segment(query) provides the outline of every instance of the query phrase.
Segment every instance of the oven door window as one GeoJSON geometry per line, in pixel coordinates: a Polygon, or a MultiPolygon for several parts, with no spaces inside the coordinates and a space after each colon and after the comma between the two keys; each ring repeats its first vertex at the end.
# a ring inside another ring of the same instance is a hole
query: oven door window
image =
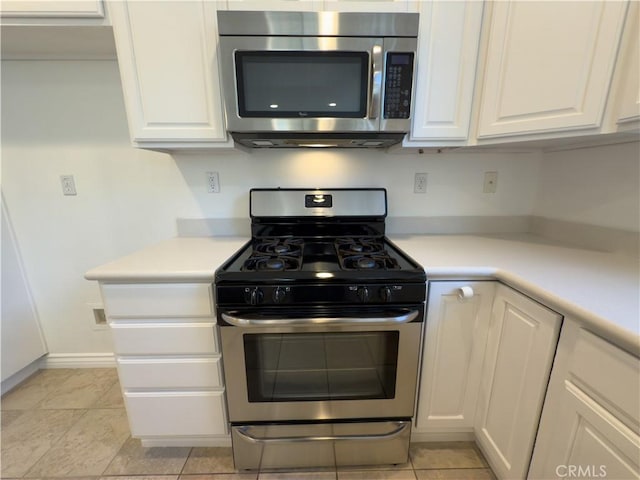
{"type": "Polygon", "coordinates": [[[283,51],[237,51],[235,55],[236,75],[238,98],[238,112],[240,117],[293,118],[335,117],[340,118],[366,118],[369,83],[369,54],[365,52],[283,51]]]}
{"type": "Polygon", "coordinates": [[[335,400],[389,399],[395,398],[399,335],[399,331],[377,331],[373,332],[253,334],[244,334],[244,343],[249,402],[284,402],[335,400]]]}

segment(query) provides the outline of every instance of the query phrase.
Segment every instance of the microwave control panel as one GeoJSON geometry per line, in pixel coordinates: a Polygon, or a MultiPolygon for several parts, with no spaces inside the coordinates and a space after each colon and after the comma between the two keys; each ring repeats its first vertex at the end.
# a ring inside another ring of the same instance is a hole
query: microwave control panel
{"type": "Polygon", "coordinates": [[[410,115],[411,95],[413,75],[414,52],[388,52],[386,60],[385,85],[384,100],[384,118],[389,119],[408,119],[410,115]]]}

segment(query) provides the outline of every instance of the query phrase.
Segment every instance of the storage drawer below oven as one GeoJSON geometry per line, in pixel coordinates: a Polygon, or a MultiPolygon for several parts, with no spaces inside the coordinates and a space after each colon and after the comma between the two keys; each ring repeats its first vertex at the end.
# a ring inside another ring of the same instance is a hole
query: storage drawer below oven
{"type": "Polygon", "coordinates": [[[231,430],[232,436],[234,461],[237,469],[291,468],[364,465],[400,464],[407,462],[411,430],[411,421],[399,421],[292,424],[242,425],[233,426],[231,430]]]}

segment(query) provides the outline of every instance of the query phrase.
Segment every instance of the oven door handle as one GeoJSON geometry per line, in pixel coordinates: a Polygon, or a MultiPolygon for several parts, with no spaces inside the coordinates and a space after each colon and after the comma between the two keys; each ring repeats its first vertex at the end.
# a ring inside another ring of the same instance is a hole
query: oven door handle
{"type": "Polygon", "coordinates": [[[334,325],[373,324],[386,324],[393,325],[397,324],[408,323],[414,320],[420,315],[420,311],[416,310],[411,310],[400,315],[389,317],[324,317],[302,318],[284,318],[276,319],[254,318],[247,318],[239,317],[225,313],[221,314],[222,319],[229,324],[240,327],[290,326],[301,325],[325,325],[329,324],[334,325]]]}
{"type": "Polygon", "coordinates": [[[308,436],[269,437],[258,437],[250,434],[251,426],[238,427],[236,430],[239,435],[253,443],[295,443],[321,441],[361,441],[374,440],[391,439],[401,435],[409,426],[410,422],[391,422],[396,428],[389,432],[379,434],[357,435],[330,435],[308,436]]]}

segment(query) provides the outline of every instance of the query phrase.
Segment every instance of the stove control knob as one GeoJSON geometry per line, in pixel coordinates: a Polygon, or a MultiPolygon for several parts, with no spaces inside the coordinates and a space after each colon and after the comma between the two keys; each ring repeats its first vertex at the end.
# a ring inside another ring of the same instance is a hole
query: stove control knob
{"type": "Polygon", "coordinates": [[[252,289],[245,289],[245,299],[246,303],[253,305],[257,305],[263,303],[264,296],[262,290],[256,287],[252,289]]]}
{"type": "Polygon", "coordinates": [[[391,301],[392,293],[391,288],[387,286],[380,288],[379,292],[379,296],[382,301],[382,302],[387,303],[391,301]]]}
{"type": "Polygon", "coordinates": [[[285,299],[286,299],[287,293],[285,289],[281,287],[276,287],[274,291],[273,292],[272,298],[274,303],[279,304],[284,303],[285,299]]]}
{"type": "Polygon", "coordinates": [[[357,288],[357,295],[360,301],[360,302],[365,303],[369,300],[369,289],[365,286],[357,288]]]}

